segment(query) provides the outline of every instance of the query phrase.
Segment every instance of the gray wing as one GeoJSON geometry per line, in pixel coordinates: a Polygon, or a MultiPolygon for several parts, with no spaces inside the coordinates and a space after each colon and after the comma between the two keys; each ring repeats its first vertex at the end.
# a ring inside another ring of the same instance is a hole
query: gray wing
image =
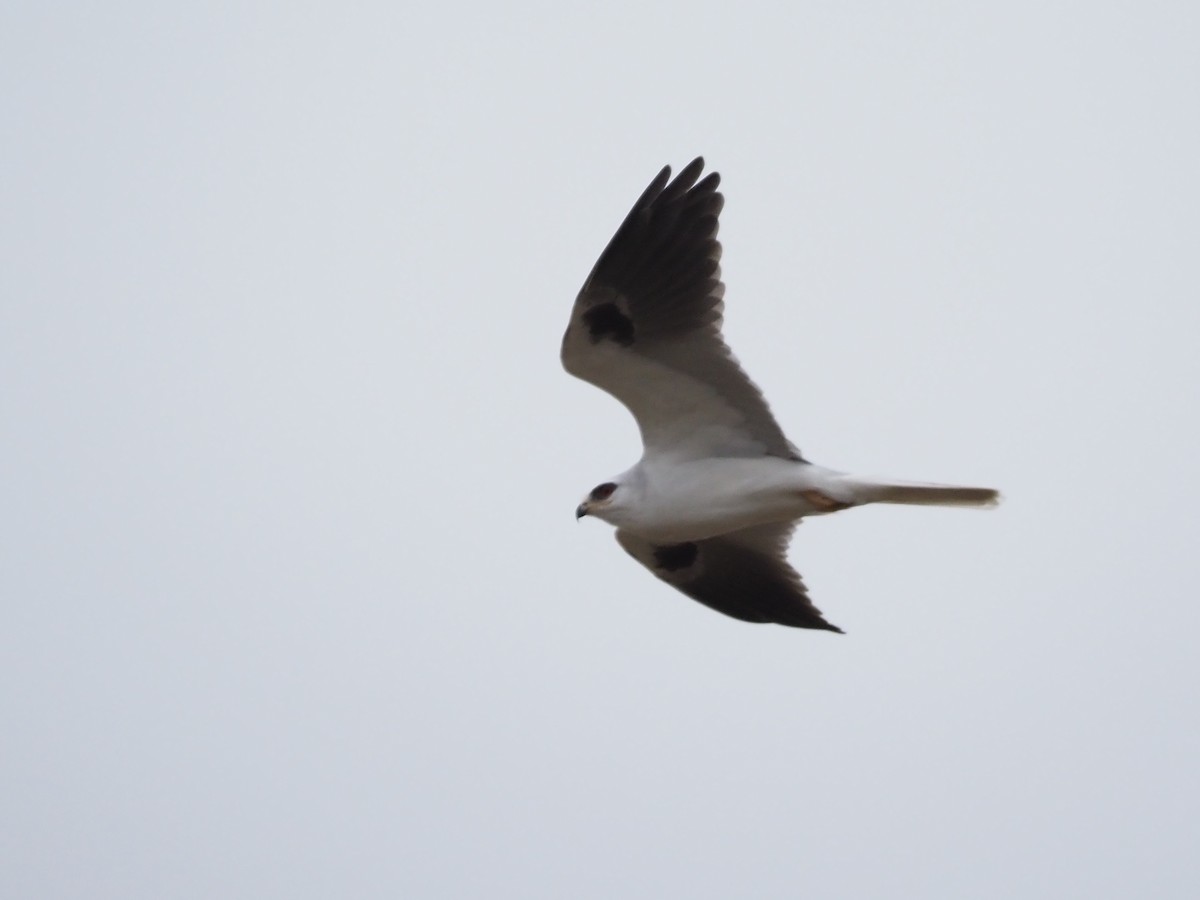
{"type": "Polygon", "coordinates": [[[723,199],[715,171],[699,181],[704,162],[698,157],[672,181],[666,166],[642,194],[598,260],[576,300],[562,346],[562,361],[567,371],[603,389],[625,404],[636,418],[646,449],[690,457],[771,455],[798,460],[801,455],[782,433],[758,387],[746,376],[721,336],[724,285],[720,277],[721,246],[716,238],[723,199]]]}
{"type": "Polygon", "coordinates": [[[710,608],[740,620],[758,623],[775,623],[795,627],[828,630],[841,633],[841,629],[827,622],[809,598],[801,577],[786,561],[786,550],[794,525],[789,523],[750,528],[707,540],[669,545],[659,545],[621,530],[616,531],[617,541],[626,551],[662,580],[710,608]]]}

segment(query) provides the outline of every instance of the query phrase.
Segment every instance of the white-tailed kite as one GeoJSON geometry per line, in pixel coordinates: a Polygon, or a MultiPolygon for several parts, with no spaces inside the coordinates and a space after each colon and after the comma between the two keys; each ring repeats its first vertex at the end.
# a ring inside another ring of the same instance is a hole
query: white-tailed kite
{"type": "Polygon", "coordinates": [[[663,169],[642,194],[601,255],[577,297],[561,348],[565,370],[613,395],[633,412],[645,447],[638,464],[594,488],[577,508],[577,519],[590,514],[615,526],[618,544],[656,576],[701,603],[736,619],[841,632],[812,605],[800,576],[786,561],[786,548],[798,519],[871,503],[970,506],[994,506],[999,494],[991,489],[879,480],[850,475],[808,462],[782,432],[758,388],[744,373],[721,336],[724,285],[719,270],[718,218],[724,202],[715,171],[700,180],[704,160],[697,158],[671,182],[669,166],[663,169]]]}

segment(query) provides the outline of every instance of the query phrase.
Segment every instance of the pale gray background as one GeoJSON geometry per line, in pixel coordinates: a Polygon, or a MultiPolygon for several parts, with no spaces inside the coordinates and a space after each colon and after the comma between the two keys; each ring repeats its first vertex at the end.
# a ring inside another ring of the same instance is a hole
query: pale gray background
{"type": "Polygon", "coordinates": [[[6,898],[651,897],[1195,897],[1200,876],[1196,525],[1200,8],[1194,3],[559,4],[6,4],[0,12],[0,429],[0,895],[6,898]],[[572,521],[581,494],[637,458],[636,429],[616,402],[559,370],[557,347],[575,291],[626,209],[659,167],[703,153],[724,176],[728,337],[794,440],[815,461],[863,472],[997,485],[1008,499],[996,513],[890,508],[860,510],[804,525],[791,555],[842,636],[735,623],[670,592],[623,555],[602,523],[572,521]]]}

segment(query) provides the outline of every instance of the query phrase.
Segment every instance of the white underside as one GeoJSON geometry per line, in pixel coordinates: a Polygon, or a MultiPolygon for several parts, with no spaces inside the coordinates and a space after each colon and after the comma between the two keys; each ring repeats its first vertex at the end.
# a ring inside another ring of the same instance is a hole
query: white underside
{"type": "Polygon", "coordinates": [[[988,506],[996,504],[998,496],[993,490],[854,476],[816,465],[771,456],[685,459],[655,455],[644,459],[616,479],[620,486],[609,503],[590,504],[589,513],[630,533],[658,543],[698,541],[757,526],[792,522],[801,518],[868,503],[890,503],[951,506],[988,506]]]}
{"type": "Polygon", "coordinates": [[[749,458],[716,458],[682,461],[643,461],[621,477],[622,502],[609,509],[596,510],[596,515],[629,532],[657,542],[668,543],[702,540],[757,525],[788,522],[822,512],[802,495],[814,489],[839,502],[853,503],[852,488],[843,474],[819,466],[771,457],[749,458]]]}

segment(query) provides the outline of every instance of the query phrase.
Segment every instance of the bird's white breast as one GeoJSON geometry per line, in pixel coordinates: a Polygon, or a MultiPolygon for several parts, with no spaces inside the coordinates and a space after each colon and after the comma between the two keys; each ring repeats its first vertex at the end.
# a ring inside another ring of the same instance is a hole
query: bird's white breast
{"type": "Polygon", "coordinates": [[[644,459],[636,468],[640,483],[639,501],[628,511],[620,527],[652,540],[670,543],[705,539],[756,525],[790,521],[813,512],[813,508],[799,493],[825,483],[832,473],[818,466],[772,457],[716,458],[685,461],[644,459]]]}

